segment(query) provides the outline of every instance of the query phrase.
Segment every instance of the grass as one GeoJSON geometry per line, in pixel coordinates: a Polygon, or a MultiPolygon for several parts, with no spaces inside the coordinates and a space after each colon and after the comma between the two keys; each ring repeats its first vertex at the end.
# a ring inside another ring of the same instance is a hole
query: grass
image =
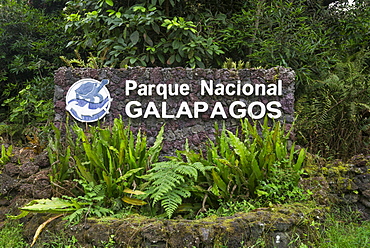
{"type": "Polygon", "coordinates": [[[22,231],[23,227],[22,224],[19,224],[15,222],[10,222],[6,224],[0,229],[0,248],[22,248],[27,246],[27,244],[24,240],[22,236],[22,231]]]}
{"type": "MultiPolygon", "coordinates": [[[[23,225],[13,221],[5,224],[0,230],[0,248],[27,248],[31,245],[24,241],[23,234],[23,225]]],[[[68,237],[62,232],[58,234],[50,233],[47,236],[49,237],[47,242],[40,241],[36,242],[34,247],[51,248],[81,248],[82,246],[78,244],[78,240],[74,236],[68,237]]],[[[106,248],[111,248],[115,247],[115,243],[112,235],[108,242],[101,242],[101,245],[97,247],[106,248]]]]}
{"type": "Polygon", "coordinates": [[[328,214],[325,221],[322,226],[322,231],[320,242],[317,247],[328,248],[370,248],[370,220],[365,221],[361,220],[359,212],[352,209],[351,206],[343,206],[341,207],[333,208],[330,214],[328,214]]]}
{"type": "Polygon", "coordinates": [[[349,223],[342,221],[340,221],[333,219],[328,224],[325,228],[321,242],[317,247],[328,248],[357,248],[355,247],[362,248],[370,248],[370,221],[359,223],[352,223],[354,222],[349,223]]]}

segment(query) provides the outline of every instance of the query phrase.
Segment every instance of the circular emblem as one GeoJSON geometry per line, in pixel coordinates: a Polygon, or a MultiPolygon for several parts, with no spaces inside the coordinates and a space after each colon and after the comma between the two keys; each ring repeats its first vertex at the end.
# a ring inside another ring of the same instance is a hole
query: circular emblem
{"type": "Polygon", "coordinates": [[[87,78],[89,79],[82,79],[74,83],[69,89],[66,96],[66,110],[76,119],[81,122],[93,122],[98,120],[102,118],[109,112],[110,104],[112,100],[108,90],[105,86],[109,83],[110,80],[104,79],[100,82],[94,79],[87,78]]]}

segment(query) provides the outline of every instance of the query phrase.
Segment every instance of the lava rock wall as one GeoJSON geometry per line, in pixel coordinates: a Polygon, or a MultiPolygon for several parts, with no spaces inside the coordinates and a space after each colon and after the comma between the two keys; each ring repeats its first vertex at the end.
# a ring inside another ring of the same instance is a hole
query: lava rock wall
{"type": "Polygon", "coordinates": [[[240,70],[218,69],[161,68],[150,68],[138,67],[123,69],[113,69],[109,68],[99,69],[91,69],[81,68],[75,69],[62,67],[55,72],[55,122],[65,122],[67,113],[66,108],[66,95],[72,84],[83,78],[92,78],[98,80],[108,79],[110,82],[107,86],[112,99],[110,111],[101,122],[106,123],[112,123],[114,119],[121,116],[126,123],[130,123],[134,131],[140,128],[147,133],[149,142],[153,142],[161,127],[165,123],[165,131],[163,147],[163,153],[170,154],[177,150],[182,150],[187,138],[191,147],[198,147],[214,135],[214,128],[215,122],[224,123],[227,129],[234,130],[238,127],[240,121],[236,118],[231,118],[228,107],[235,101],[242,102],[246,105],[257,101],[265,105],[274,100],[281,104],[280,110],[281,114],[280,120],[290,125],[293,121],[294,113],[294,84],[295,74],[293,70],[281,67],[266,69],[244,69],[240,70]],[[129,118],[125,111],[126,105],[133,101],[141,102],[144,112],[149,102],[155,102],[161,112],[161,104],[165,102],[168,114],[175,115],[182,102],[187,102],[190,109],[194,107],[194,102],[206,102],[209,106],[213,106],[218,102],[224,107],[227,116],[218,115],[212,118],[212,107],[205,112],[201,112],[197,118],[191,118],[184,116],[177,118],[160,118],[152,115],[146,118],[129,118]],[[280,95],[231,95],[201,94],[201,83],[202,79],[208,82],[213,81],[215,85],[220,83],[224,85],[233,84],[237,82],[247,83],[252,85],[261,84],[269,85],[281,83],[280,95]],[[127,80],[132,80],[140,84],[186,84],[191,87],[187,95],[181,95],[169,96],[166,100],[162,95],[155,94],[143,96],[134,91],[127,96],[125,89],[127,80]]]}

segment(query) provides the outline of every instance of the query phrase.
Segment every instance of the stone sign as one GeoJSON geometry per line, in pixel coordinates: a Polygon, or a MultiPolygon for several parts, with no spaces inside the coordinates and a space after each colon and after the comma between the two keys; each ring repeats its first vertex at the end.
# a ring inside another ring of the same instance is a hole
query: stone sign
{"type": "Polygon", "coordinates": [[[112,123],[114,119],[122,116],[123,120],[135,130],[140,128],[147,133],[149,141],[153,142],[162,125],[166,124],[163,148],[164,154],[171,154],[175,149],[182,150],[187,138],[191,146],[196,147],[213,137],[215,122],[224,123],[229,130],[234,130],[239,124],[239,118],[248,118],[252,120],[259,120],[267,116],[272,119],[277,119],[292,124],[294,115],[294,85],[295,73],[290,69],[279,67],[267,69],[244,69],[240,70],[218,69],[153,68],[135,67],[126,69],[82,69],[60,68],[55,75],[55,122],[64,122],[68,113],[81,122],[92,122],[98,120],[102,123],[112,123]]]}

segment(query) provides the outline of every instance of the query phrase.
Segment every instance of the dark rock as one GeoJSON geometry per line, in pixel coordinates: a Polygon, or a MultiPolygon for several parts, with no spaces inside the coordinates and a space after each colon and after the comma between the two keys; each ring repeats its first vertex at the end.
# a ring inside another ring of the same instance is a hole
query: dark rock
{"type": "Polygon", "coordinates": [[[362,192],[369,190],[370,190],[370,173],[365,174],[357,175],[354,180],[354,182],[357,186],[359,191],[362,192]]]}
{"type": "Polygon", "coordinates": [[[47,151],[45,151],[35,157],[34,162],[34,164],[40,167],[41,168],[45,168],[50,166],[50,162],[49,160],[47,151]]]}
{"type": "Polygon", "coordinates": [[[4,173],[2,174],[0,174],[0,195],[8,195],[11,191],[17,187],[18,187],[18,180],[14,178],[13,178],[8,175],[4,173]]]}
{"type": "Polygon", "coordinates": [[[270,247],[278,248],[282,248],[289,247],[289,244],[291,240],[288,235],[287,233],[281,232],[275,232],[277,233],[272,233],[270,234],[270,238],[272,241],[272,246],[270,247]]]}
{"type": "Polygon", "coordinates": [[[361,196],[360,201],[365,207],[370,209],[370,200],[366,198],[362,197],[361,196]]]}
{"type": "Polygon", "coordinates": [[[31,162],[28,162],[20,166],[20,174],[19,172],[20,177],[25,178],[27,178],[35,174],[39,170],[39,166],[31,162]]]}
{"type": "MultiPolygon", "coordinates": [[[[222,217],[212,217],[199,220],[185,220],[177,219],[173,220],[153,219],[140,216],[132,216],[125,219],[113,219],[105,220],[87,219],[79,224],[69,227],[64,225],[65,221],[58,219],[50,223],[43,232],[39,238],[40,243],[44,242],[52,232],[56,234],[62,232],[68,235],[74,235],[81,246],[99,246],[101,241],[106,242],[114,235],[115,247],[202,247],[206,248],[221,247],[237,248],[240,247],[250,247],[256,244],[257,240],[263,238],[267,238],[266,243],[267,247],[278,247],[282,248],[289,247],[293,233],[298,225],[308,227],[311,221],[303,221],[307,218],[311,218],[320,213],[300,204],[295,204],[286,216],[278,207],[276,210],[269,209],[246,213],[239,213],[234,216],[222,217]],[[287,231],[276,231],[275,227],[287,231]],[[292,216],[294,212],[295,217],[292,216]]],[[[48,216],[37,214],[32,217],[25,225],[25,234],[31,240],[35,230],[39,224],[46,220],[48,216]]]]}
{"type": "Polygon", "coordinates": [[[343,198],[345,202],[345,203],[350,204],[352,204],[358,202],[359,198],[360,198],[358,194],[353,193],[351,194],[345,194],[343,197],[343,198]]]}
{"type": "Polygon", "coordinates": [[[52,195],[52,189],[48,173],[51,171],[49,170],[42,170],[24,180],[25,184],[22,188],[23,192],[24,192],[31,197],[35,199],[50,198],[52,195]]]}
{"type": "Polygon", "coordinates": [[[349,164],[353,164],[357,167],[362,167],[367,165],[370,166],[370,155],[365,156],[364,154],[358,154],[360,155],[356,155],[351,158],[348,162],[349,164]]]}
{"type": "Polygon", "coordinates": [[[364,190],[366,191],[362,191],[362,194],[365,198],[370,199],[370,190],[364,190]]]}
{"type": "Polygon", "coordinates": [[[274,226],[275,230],[282,232],[288,231],[288,230],[292,228],[293,224],[293,220],[292,222],[283,220],[284,219],[278,219],[275,225],[274,226]]]}
{"type": "Polygon", "coordinates": [[[10,205],[10,201],[6,199],[0,199],[0,206],[9,206],[10,205]]]}
{"type": "Polygon", "coordinates": [[[33,197],[34,189],[34,185],[30,184],[29,184],[23,183],[25,184],[21,184],[19,189],[20,195],[21,193],[24,197],[31,198],[33,197]]]}
{"type": "Polygon", "coordinates": [[[16,176],[20,173],[20,169],[19,166],[13,163],[8,163],[4,165],[4,173],[12,177],[16,176]]]}

